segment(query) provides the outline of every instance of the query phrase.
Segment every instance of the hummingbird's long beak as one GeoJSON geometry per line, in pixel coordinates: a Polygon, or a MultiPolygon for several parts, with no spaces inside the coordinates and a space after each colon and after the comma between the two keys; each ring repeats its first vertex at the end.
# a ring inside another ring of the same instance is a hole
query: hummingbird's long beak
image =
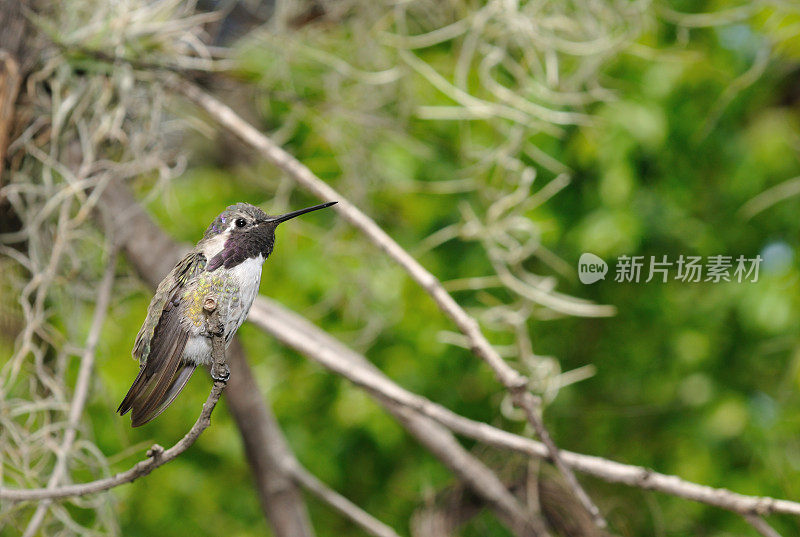
{"type": "Polygon", "coordinates": [[[278,224],[309,212],[325,208],[333,205],[337,203],[336,201],[332,201],[291,212],[281,215],[268,217],[267,219],[262,222],[267,223],[271,223],[278,224]]]}

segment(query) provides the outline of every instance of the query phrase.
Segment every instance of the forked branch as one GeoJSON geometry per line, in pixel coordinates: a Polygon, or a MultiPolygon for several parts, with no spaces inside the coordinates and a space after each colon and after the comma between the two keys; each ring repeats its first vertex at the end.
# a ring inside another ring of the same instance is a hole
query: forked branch
{"type": "MultiPolygon", "coordinates": [[[[388,401],[430,418],[458,434],[497,448],[521,453],[536,458],[548,458],[548,450],[542,443],[462,416],[424,397],[408,391],[368,364],[365,358],[295,313],[264,297],[258,297],[251,308],[249,320],[287,345],[373,394],[380,403],[388,401]]],[[[625,484],[632,487],[660,492],[669,495],[718,507],[742,515],[767,515],[778,513],[800,517],[800,502],[769,497],[743,495],[726,489],[706,486],[684,480],[677,476],[660,473],[641,466],[630,465],[599,457],[563,450],[561,454],[563,459],[573,470],[588,474],[608,482],[625,484]]]]}

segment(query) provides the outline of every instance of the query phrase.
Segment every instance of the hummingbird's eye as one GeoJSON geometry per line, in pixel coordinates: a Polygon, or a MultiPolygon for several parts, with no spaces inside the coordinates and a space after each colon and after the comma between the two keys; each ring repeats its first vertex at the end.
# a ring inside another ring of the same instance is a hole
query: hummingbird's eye
{"type": "Polygon", "coordinates": [[[235,220],[235,225],[240,228],[241,228],[245,227],[247,223],[245,219],[241,218],[239,218],[235,220]]]}

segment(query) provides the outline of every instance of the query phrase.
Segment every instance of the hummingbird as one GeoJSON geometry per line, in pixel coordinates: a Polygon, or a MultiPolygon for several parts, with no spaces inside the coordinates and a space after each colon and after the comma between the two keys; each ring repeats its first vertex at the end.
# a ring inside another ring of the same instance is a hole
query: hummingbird
{"type": "MultiPolygon", "coordinates": [[[[193,250],[180,260],[159,285],[149,306],[146,318],[135,340],[132,355],[140,364],[139,373],[117,410],[122,416],[131,411],[132,427],[138,427],[150,421],[166,409],[179,394],[198,365],[206,366],[212,364],[212,335],[206,332],[204,305],[206,297],[214,296],[226,347],[246,317],[259,288],[263,263],[273,251],[276,227],[281,223],[306,213],[331,206],[334,201],[275,216],[269,216],[259,208],[244,202],[229,206],[211,223],[193,250]]],[[[227,380],[227,371],[220,373],[211,370],[214,380],[227,380]]]]}

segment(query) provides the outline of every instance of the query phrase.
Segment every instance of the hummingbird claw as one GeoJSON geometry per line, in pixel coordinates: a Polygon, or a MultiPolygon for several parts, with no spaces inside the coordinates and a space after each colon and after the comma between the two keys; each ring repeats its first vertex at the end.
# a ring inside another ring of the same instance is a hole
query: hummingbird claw
{"type": "Polygon", "coordinates": [[[224,363],[214,363],[211,368],[211,376],[214,381],[225,382],[229,381],[230,375],[230,371],[228,366],[224,363]]]}

